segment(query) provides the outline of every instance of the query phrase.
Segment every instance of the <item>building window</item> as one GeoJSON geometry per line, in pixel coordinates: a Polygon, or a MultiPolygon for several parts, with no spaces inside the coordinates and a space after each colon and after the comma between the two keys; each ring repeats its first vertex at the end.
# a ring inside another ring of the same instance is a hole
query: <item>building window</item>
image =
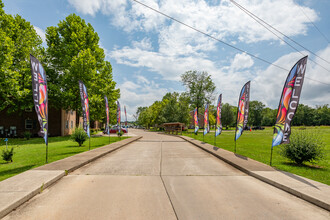
{"type": "Polygon", "coordinates": [[[69,121],[67,119],[65,126],[66,129],[70,128],[69,127],[69,121]]]}
{"type": "Polygon", "coordinates": [[[25,122],[25,129],[33,129],[33,120],[31,119],[26,119],[25,122]]]}
{"type": "Polygon", "coordinates": [[[73,110],[70,111],[71,115],[73,115],[73,110]]]}
{"type": "Polygon", "coordinates": [[[73,121],[71,121],[71,129],[73,129],[73,121]]]}

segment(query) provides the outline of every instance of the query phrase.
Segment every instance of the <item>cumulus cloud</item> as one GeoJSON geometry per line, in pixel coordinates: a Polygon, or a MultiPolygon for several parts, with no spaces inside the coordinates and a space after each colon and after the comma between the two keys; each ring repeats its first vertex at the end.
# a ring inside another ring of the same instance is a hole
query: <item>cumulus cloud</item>
{"type": "MultiPolygon", "coordinates": [[[[248,42],[254,42],[268,40],[277,40],[277,38],[262,27],[228,0],[221,1],[217,4],[211,4],[204,0],[193,1],[189,0],[158,0],[140,0],[145,4],[155,9],[165,13],[179,20],[221,39],[226,39],[235,36],[241,41],[248,42]]],[[[160,33],[164,26],[168,26],[167,19],[163,16],[137,3],[125,0],[120,0],[116,1],[110,0],[68,0],[70,4],[76,8],[80,12],[94,16],[96,13],[100,12],[111,17],[112,24],[127,31],[154,31],[160,33]]],[[[307,17],[302,13],[299,7],[303,7],[304,12],[309,15],[309,19],[314,22],[318,19],[316,12],[308,7],[299,6],[294,0],[250,0],[248,1],[236,1],[240,4],[245,7],[250,11],[266,21],[270,24],[275,24],[278,29],[290,36],[306,34],[309,21],[307,17]]],[[[182,28],[175,28],[175,32],[180,32],[182,28]]],[[[171,23],[169,26],[175,25],[175,23],[171,23]]]]}
{"type": "MultiPolygon", "coordinates": [[[[276,108],[281,94],[284,82],[288,73],[273,66],[261,69],[254,66],[254,62],[249,55],[242,53],[228,54],[224,61],[210,60],[210,54],[219,51],[219,43],[192,30],[168,19],[151,10],[131,1],[123,0],[114,1],[110,0],[68,0],[78,11],[94,16],[97,12],[109,16],[111,24],[131,34],[152,34],[153,38],[144,38],[140,41],[132,41],[130,45],[115,48],[107,52],[107,56],[121,64],[139,68],[143,67],[159,76],[164,80],[179,80],[181,74],[188,70],[194,69],[209,72],[217,87],[217,92],[223,93],[223,100],[233,105],[237,105],[237,99],[241,88],[247,81],[251,79],[251,99],[261,101],[272,108],[276,108]]],[[[140,1],[206,33],[221,40],[235,44],[246,43],[250,44],[267,41],[273,44],[279,41],[277,37],[270,33],[240,10],[228,0],[211,2],[204,0],[142,0],[140,1]]],[[[237,0],[237,2],[290,37],[306,34],[310,20],[314,22],[319,19],[316,12],[309,7],[298,5],[297,1],[291,0],[237,0]],[[309,19],[301,12],[300,6],[307,15],[309,19]]],[[[120,85],[123,103],[129,105],[131,115],[135,112],[137,106],[147,106],[160,99],[168,90],[156,83],[141,75],[127,81],[120,85]]],[[[329,87],[306,78],[303,89],[301,102],[312,105],[328,103],[329,87]]],[[[330,83],[329,74],[320,67],[308,61],[306,76],[330,83]]],[[[301,53],[290,53],[278,58],[274,63],[291,70],[295,62],[301,58],[301,53]]],[[[317,53],[330,61],[330,50],[329,46],[325,49],[317,53]]],[[[316,59],[317,62],[330,69],[328,64],[316,59]]]]}
{"type": "Polygon", "coordinates": [[[36,26],[33,26],[38,35],[40,36],[43,42],[47,42],[46,41],[45,31],[44,31],[40,28],[36,26]]]}
{"type": "Polygon", "coordinates": [[[157,100],[161,100],[164,95],[168,92],[171,92],[165,88],[161,88],[158,84],[153,81],[150,81],[143,76],[138,75],[131,79],[132,81],[127,80],[122,84],[118,85],[119,89],[120,87],[121,95],[120,102],[122,106],[126,105],[128,120],[135,120],[133,116],[136,112],[138,106],[150,106],[153,102],[157,100]]]}
{"type": "Polygon", "coordinates": [[[102,5],[103,5],[104,1],[102,0],[96,0],[92,1],[88,0],[68,0],[69,3],[75,7],[78,11],[83,13],[85,14],[89,14],[93,16],[94,16],[96,12],[100,10],[102,5]]]}
{"type": "Polygon", "coordinates": [[[248,55],[244,53],[240,54],[236,54],[233,61],[231,65],[234,70],[238,70],[243,69],[250,68],[254,63],[251,57],[248,55]]]}
{"type": "MultiPolygon", "coordinates": [[[[270,66],[265,70],[257,72],[257,77],[254,78],[251,85],[251,96],[253,100],[258,100],[264,102],[268,106],[275,108],[277,107],[280,97],[288,72],[288,71],[281,70],[273,66],[270,66]]],[[[329,103],[330,90],[330,86],[322,83],[326,83],[330,84],[330,74],[320,66],[308,60],[303,88],[302,90],[300,103],[302,103],[314,106],[329,103]]],[[[291,53],[281,57],[274,62],[274,64],[280,65],[288,70],[290,70],[293,66],[302,56],[300,53],[291,53]]],[[[318,52],[318,55],[330,61],[330,45],[326,48],[318,52]]],[[[316,57],[315,61],[330,70],[330,64],[323,62],[316,57]]]]}
{"type": "Polygon", "coordinates": [[[133,43],[132,43],[134,48],[138,48],[142,50],[145,50],[149,51],[153,49],[151,42],[149,38],[145,38],[140,41],[133,41],[133,43]]]}

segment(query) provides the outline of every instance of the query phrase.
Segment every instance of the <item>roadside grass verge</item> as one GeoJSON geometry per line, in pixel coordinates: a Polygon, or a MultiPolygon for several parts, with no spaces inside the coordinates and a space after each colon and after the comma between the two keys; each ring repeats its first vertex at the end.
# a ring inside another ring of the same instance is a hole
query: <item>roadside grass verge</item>
{"type": "MultiPolygon", "coordinates": [[[[330,126],[321,126],[317,127],[293,127],[292,134],[298,129],[306,129],[315,131],[320,135],[325,143],[325,157],[323,160],[319,161],[314,164],[310,163],[306,163],[302,165],[298,165],[293,163],[279,154],[281,145],[274,147],[273,152],[273,157],[272,166],[278,169],[292,173],[317,181],[330,185],[330,126]]],[[[269,165],[271,148],[273,133],[273,129],[269,127],[264,130],[248,131],[244,131],[242,136],[237,141],[236,146],[237,150],[236,153],[269,165]]],[[[224,130],[216,139],[216,146],[223,149],[234,152],[235,143],[234,138],[234,130],[224,130]]],[[[214,145],[215,137],[214,129],[213,131],[204,136],[204,142],[214,145]]],[[[184,131],[183,135],[188,136],[203,141],[203,135],[202,131],[195,135],[189,128],[189,133],[184,131]]]]}
{"type": "MultiPolygon", "coordinates": [[[[40,137],[41,138],[31,138],[30,140],[20,139],[9,139],[8,144],[8,148],[14,147],[13,163],[7,163],[0,157],[0,181],[1,181],[25,171],[45,164],[46,152],[46,147],[44,141],[44,139],[40,137]]],[[[80,148],[77,143],[71,140],[69,136],[63,137],[50,137],[48,147],[48,163],[49,163],[74,155],[83,152],[88,151],[89,147],[89,140],[87,140],[80,148]]],[[[91,150],[109,144],[109,138],[105,136],[103,137],[91,137],[91,150]]],[[[111,143],[113,143],[128,138],[126,137],[110,137],[111,143]]],[[[5,142],[1,138],[0,143],[0,154],[6,147],[5,142]]]]}

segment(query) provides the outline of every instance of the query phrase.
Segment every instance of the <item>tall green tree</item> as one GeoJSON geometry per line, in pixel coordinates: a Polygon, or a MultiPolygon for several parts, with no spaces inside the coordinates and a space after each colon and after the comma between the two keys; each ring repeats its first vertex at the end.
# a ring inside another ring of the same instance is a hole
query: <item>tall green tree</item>
{"type": "Polygon", "coordinates": [[[190,112],[189,101],[189,97],[185,94],[187,93],[181,93],[178,100],[179,108],[178,108],[179,110],[178,121],[185,124],[185,125],[189,126],[190,121],[191,119],[190,112]]]}
{"type": "Polygon", "coordinates": [[[248,120],[250,125],[259,126],[261,126],[263,117],[263,111],[265,106],[262,102],[258,101],[250,101],[249,104],[249,113],[248,120]]]}
{"type": "Polygon", "coordinates": [[[315,112],[315,118],[314,116],[315,124],[318,125],[330,125],[330,109],[328,104],[321,106],[317,106],[315,112]]]}
{"type": "Polygon", "coordinates": [[[227,130],[229,125],[230,127],[234,122],[234,114],[233,109],[235,108],[227,103],[226,103],[224,104],[223,105],[221,110],[222,116],[222,118],[221,116],[223,126],[226,127],[227,130]]]}
{"type": "Polygon", "coordinates": [[[40,59],[43,49],[41,45],[41,39],[37,34],[33,26],[27,21],[18,15],[13,16],[5,13],[3,9],[4,6],[1,0],[0,1],[0,101],[1,99],[0,107],[0,111],[6,108],[8,112],[19,112],[22,110],[33,107],[32,88],[29,54],[32,54],[40,59]]]}
{"type": "Polygon", "coordinates": [[[80,116],[81,108],[80,104],[78,80],[82,80],[87,87],[90,103],[90,110],[91,120],[99,120],[105,118],[104,107],[104,95],[107,95],[109,102],[111,121],[115,121],[115,102],[119,97],[119,89],[115,88],[116,84],[113,80],[112,73],[112,68],[110,63],[104,60],[105,57],[103,49],[99,46],[99,36],[94,30],[91,24],[87,23],[77,15],[71,14],[65,18],[65,20],[59,22],[57,26],[48,27],[46,31],[46,40],[48,47],[46,51],[48,60],[48,68],[50,73],[50,81],[57,81],[58,86],[54,87],[58,95],[53,97],[55,105],[67,109],[72,109],[77,111],[80,116]]]}
{"type": "Polygon", "coordinates": [[[314,125],[314,109],[307,105],[301,104],[299,104],[295,114],[292,120],[292,125],[298,126],[303,125],[309,126],[314,125]]]}
{"type": "Polygon", "coordinates": [[[261,124],[263,126],[274,126],[276,122],[276,119],[277,109],[272,109],[268,107],[266,107],[265,109],[264,107],[262,114],[263,116],[261,124]]]}
{"type": "Polygon", "coordinates": [[[180,94],[176,92],[172,92],[174,93],[168,93],[163,97],[162,102],[164,102],[164,107],[161,112],[161,116],[163,123],[168,122],[180,122],[185,124],[188,125],[190,120],[189,107],[189,98],[183,92],[180,96],[180,94]]]}
{"type": "Polygon", "coordinates": [[[142,106],[138,107],[136,113],[135,112],[134,116],[138,124],[140,125],[144,124],[141,122],[140,115],[140,114],[148,108],[149,107],[140,107],[142,106]]]}
{"type": "Polygon", "coordinates": [[[201,107],[206,103],[211,103],[214,98],[214,92],[216,87],[210,76],[207,72],[200,72],[195,70],[193,71],[188,71],[185,73],[181,75],[181,79],[182,83],[186,88],[187,92],[186,92],[188,97],[190,98],[189,102],[190,102],[192,108],[198,107],[197,108],[199,112],[201,107]]]}

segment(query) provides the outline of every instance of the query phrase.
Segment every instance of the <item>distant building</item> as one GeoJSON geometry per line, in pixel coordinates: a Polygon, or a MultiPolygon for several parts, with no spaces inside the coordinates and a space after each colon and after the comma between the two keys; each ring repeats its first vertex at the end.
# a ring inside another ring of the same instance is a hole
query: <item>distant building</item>
{"type": "MultiPolygon", "coordinates": [[[[203,128],[204,126],[204,115],[199,113],[198,114],[198,120],[199,128],[203,128]]],[[[189,128],[194,128],[195,124],[194,126],[194,110],[190,111],[189,113],[191,117],[189,128]]]]}
{"type": "MultiPolygon", "coordinates": [[[[30,109],[26,109],[20,113],[8,114],[6,109],[0,112],[0,137],[23,137],[24,132],[28,131],[34,136],[38,136],[38,132],[40,131],[40,126],[37,117],[37,115],[34,108],[30,109]]],[[[48,120],[48,130],[49,136],[63,136],[70,135],[76,126],[76,112],[71,110],[55,109],[49,109],[48,120]]]]}

